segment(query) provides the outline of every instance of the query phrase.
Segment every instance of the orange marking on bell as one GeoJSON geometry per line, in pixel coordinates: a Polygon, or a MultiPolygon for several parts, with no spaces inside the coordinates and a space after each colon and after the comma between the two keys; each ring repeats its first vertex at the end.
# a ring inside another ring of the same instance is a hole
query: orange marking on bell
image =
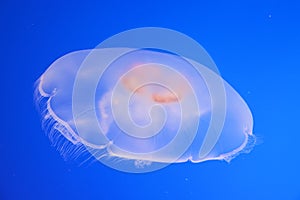
{"type": "MultiPolygon", "coordinates": [[[[140,87],[144,80],[150,77],[149,76],[153,77],[156,76],[156,77],[161,75],[159,69],[155,68],[153,68],[151,69],[151,73],[149,73],[149,69],[147,70],[141,67],[142,68],[137,68],[129,75],[125,75],[121,80],[123,84],[128,90],[133,91],[136,93],[141,93],[145,92],[145,88],[144,86],[140,87]]],[[[136,64],[132,67],[134,68],[135,66],[139,66],[139,64],[136,64]]]]}
{"type": "Polygon", "coordinates": [[[153,102],[154,101],[160,103],[165,103],[178,102],[179,100],[177,96],[172,93],[168,93],[167,95],[155,94],[152,95],[153,102]]]}
{"type": "Polygon", "coordinates": [[[133,71],[127,74],[123,77],[121,81],[125,88],[131,91],[136,94],[142,95],[146,98],[150,98],[153,101],[159,103],[166,103],[179,102],[184,94],[186,90],[186,84],[182,83],[182,79],[178,79],[178,77],[172,74],[168,74],[159,68],[154,65],[152,66],[148,66],[144,68],[143,67],[137,68],[133,71]],[[159,80],[157,85],[155,82],[145,85],[144,82],[148,80],[155,80],[165,79],[167,78],[169,79],[170,85],[159,85],[159,80]],[[170,91],[167,86],[170,86],[175,91],[170,91]]]}

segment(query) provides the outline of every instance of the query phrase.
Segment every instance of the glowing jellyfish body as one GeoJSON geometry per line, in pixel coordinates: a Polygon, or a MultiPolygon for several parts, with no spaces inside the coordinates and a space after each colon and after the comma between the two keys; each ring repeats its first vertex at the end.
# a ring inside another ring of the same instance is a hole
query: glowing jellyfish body
{"type": "MultiPolygon", "coordinates": [[[[249,108],[236,91],[214,71],[192,60],[174,54],[148,49],[109,48],[105,49],[86,50],[73,52],[62,57],[53,63],[38,81],[37,90],[37,96],[40,102],[45,102],[45,107],[43,111],[45,122],[50,122],[51,127],[50,136],[56,135],[55,141],[62,139],[57,134],[73,144],[75,148],[80,146],[85,148],[97,159],[109,166],[119,170],[130,172],[145,172],[159,169],[168,164],[177,162],[201,162],[207,160],[221,159],[230,160],[238,154],[252,146],[254,137],[252,133],[253,120],[249,108]],[[53,130],[58,130],[54,135],[53,130]]],[[[59,148],[63,151],[69,151],[69,149],[59,148]]]]}

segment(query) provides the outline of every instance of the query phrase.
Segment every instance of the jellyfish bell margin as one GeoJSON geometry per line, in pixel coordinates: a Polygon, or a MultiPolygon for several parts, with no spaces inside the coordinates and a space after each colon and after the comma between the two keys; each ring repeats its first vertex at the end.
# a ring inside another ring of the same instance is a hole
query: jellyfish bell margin
{"type": "MultiPolygon", "coordinates": [[[[88,150],[91,155],[105,164],[118,170],[122,165],[122,171],[133,172],[144,172],[153,171],[164,167],[169,164],[190,161],[196,163],[208,160],[230,160],[240,153],[253,147],[255,138],[252,133],[252,116],[249,109],[241,97],[228,83],[224,81],[224,86],[226,94],[226,117],[222,132],[212,150],[204,157],[200,157],[200,150],[203,146],[205,135],[209,127],[209,121],[211,117],[211,97],[205,81],[200,75],[196,81],[194,71],[185,70],[182,62],[177,66],[179,58],[174,58],[174,63],[170,64],[170,55],[156,55],[161,57],[160,64],[153,64],[158,62],[157,57],[153,59],[147,69],[146,59],[149,62],[149,53],[153,58],[153,53],[142,50],[132,53],[127,58],[127,63],[136,56],[141,64],[137,66],[120,69],[118,67],[122,59],[109,66],[112,68],[101,75],[107,76],[98,82],[92,92],[86,90],[90,85],[91,75],[100,73],[89,68],[83,73],[79,73],[82,79],[77,86],[84,86],[76,103],[79,107],[78,116],[74,121],[73,105],[74,84],[78,78],[78,71],[85,58],[89,53],[89,49],[68,54],[54,62],[39,80],[37,88],[38,100],[47,99],[43,117],[50,124],[49,135],[63,153],[71,151],[72,147],[68,146],[64,149],[63,140],[67,140],[76,145],[73,151],[77,151],[76,144],[83,151],[88,150]],[[142,126],[135,130],[131,126],[129,130],[118,130],[119,127],[123,127],[134,120],[142,126]],[[124,120],[124,113],[132,113],[129,122],[122,122],[121,125],[113,121],[117,118],[124,120]],[[191,92],[195,95],[198,108],[196,113],[194,107],[189,105],[194,101],[189,99],[191,92]],[[87,96],[92,93],[92,105],[95,109],[87,109],[87,96]],[[115,69],[124,77],[114,79],[110,77],[116,74],[115,69]],[[157,113],[148,115],[154,106],[159,106],[157,113]],[[188,124],[195,128],[195,135],[190,134],[191,128],[183,126],[188,124]],[[145,126],[152,122],[155,126],[145,131],[145,126]],[[156,76],[147,76],[152,71],[156,71],[156,76]],[[148,136],[155,128],[158,133],[148,136]],[[145,77],[156,80],[144,82],[145,77]],[[172,143],[169,149],[164,147],[170,143],[172,143]],[[190,93],[189,95],[181,95],[182,92],[190,93]],[[186,101],[184,105],[179,105],[182,101],[186,101]],[[169,74],[174,68],[174,75],[169,74]],[[191,87],[189,91],[180,87],[186,88],[191,87]],[[126,133],[134,130],[134,134],[126,133]],[[167,64],[162,61],[168,59],[167,64]],[[182,114],[182,107],[186,112],[182,114]],[[185,85],[182,81],[188,81],[185,85]],[[114,113],[112,106],[116,108],[114,113]],[[169,82],[168,78],[174,80],[169,82]],[[177,99],[171,102],[170,99],[177,99]],[[124,108],[129,109],[125,112],[124,108]],[[180,143],[185,140],[184,144],[180,143]],[[115,86],[119,84],[119,88],[115,86]]],[[[210,77],[219,76],[212,71],[208,70],[210,77]]],[[[97,51],[98,56],[106,52],[97,51]]]]}
{"type": "Polygon", "coordinates": [[[253,120],[251,112],[244,100],[220,75],[213,61],[203,47],[184,34],[168,29],[153,27],[145,27],[126,31],[115,35],[103,42],[94,49],[77,51],[69,53],[56,60],[39,79],[36,84],[35,98],[42,116],[42,123],[51,140],[63,155],[74,155],[74,157],[91,157],[110,167],[124,172],[139,173],[149,172],[161,169],[173,163],[189,162],[198,163],[209,160],[224,160],[229,161],[241,153],[248,153],[255,144],[255,137],[252,132],[253,120]],[[166,42],[173,39],[174,43],[166,42]]]}

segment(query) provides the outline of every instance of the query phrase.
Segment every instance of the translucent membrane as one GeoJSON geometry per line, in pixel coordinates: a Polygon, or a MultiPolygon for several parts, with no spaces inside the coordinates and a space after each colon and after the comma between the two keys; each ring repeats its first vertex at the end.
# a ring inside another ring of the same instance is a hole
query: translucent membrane
{"type": "Polygon", "coordinates": [[[91,155],[106,165],[122,171],[139,173],[153,171],[174,163],[190,161],[195,163],[210,160],[230,160],[241,152],[247,151],[253,147],[255,139],[252,133],[253,121],[251,113],[247,105],[239,95],[215,70],[187,57],[157,49],[127,48],[112,47],[99,49],[76,51],[68,54],[55,61],[40,78],[37,83],[36,98],[39,102],[44,102],[42,113],[45,122],[50,122],[49,134],[52,140],[64,140],[72,143],[73,147],[56,141],[57,144],[61,145],[59,149],[64,152],[76,151],[79,146],[89,151],[91,155]]]}

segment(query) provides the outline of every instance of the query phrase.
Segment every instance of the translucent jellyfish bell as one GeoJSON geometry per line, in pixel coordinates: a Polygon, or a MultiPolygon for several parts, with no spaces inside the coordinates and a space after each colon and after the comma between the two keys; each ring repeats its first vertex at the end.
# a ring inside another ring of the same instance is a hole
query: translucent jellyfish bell
{"type": "Polygon", "coordinates": [[[55,61],[39,79],[36,92],[38,101],[42,103],[44,122],[50,124],[49,134],[53,141],[59,145],[62,152],[70,152],[70,148],[74,150],[85,148],[94,157],[106,165],[118,170],[137,173],[153,171],[164,167],[169,164],[189,161],[197,163],[207,160],[230,160],[240,153],[251,148],[254,144],[255,138],[252,133],[253,121],[251,113],[247,105],[235,90],[225,81],[221,78],[208,54],[193,41],[182,34],[168,29],[154,28],[144,28],[131,30],[112,37],[100,44],[97,49],[77,51],[68,54],[55,61]],[[181,41],[187,48],[172,45],[168,42],[157,43],[157,36],[172,39],[176,42],[181,41]],[[62,139],[70,142],[74,145],[66,149],[62,139]],[[195,49],[200,57],[195,56],[195,49]]]}

